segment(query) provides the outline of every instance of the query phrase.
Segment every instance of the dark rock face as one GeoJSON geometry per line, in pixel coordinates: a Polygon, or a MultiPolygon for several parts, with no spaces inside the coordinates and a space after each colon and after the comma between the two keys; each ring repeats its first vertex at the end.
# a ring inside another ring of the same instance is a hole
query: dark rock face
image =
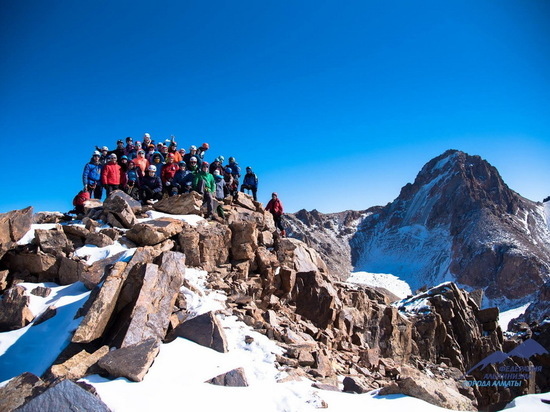
{"type": "Polygon", "coordinates": [[[0,411],[12,411],[39,394],[47,388],[46,384],[40,378],[29,372],[26,372],[12,379],[4,386],[0,388],[0,411]]]}
{"type": "Polygon", "coordinates": [[[482,288],[488,298],[497,301],[501,298],[514,299],[528,299],[550,278],[550,236],[541,205],[525,199],[508,188],[495,168],[478,156],[470,156],[463,152],[451,150],[427,163],[419,173],[414,183],[403,187],[398,198],[377,212],[365,218],[351,242],[353,263],[356,269],[377,272],[393,273],[408,281],[413,288],[440,283],[449,273],[461,284],[471,288],[482,288]]]}
{"type": "Polygon", "coordinates": [[[34,318],[34,316],[28,307],[30,300],[28,296],[25,296],[25,289],[21,286],[14,286],[5,292],[2,300],[0,300],[0,332],[2,332],[19,329],[29,324],[34,318]]]}
{"type": "Polygon", "coordinates": [[[244,387],[249,386],[247,381],[245,372],[243,368],[238,368],[232,370],[228,372],[217,376],[206,382],[216,385],[231,387],[244,387]]]}
{"type": "Polygon", "coordinates": [[[190,340],[203,346],[208,347],[223,353],[228,351],[226,339],[223,329],[213,313],[208,311],[207,313],[200,315],[185,322],[176,327],[167,337],[167,341],[171,341],[178,337],[182,337],[190,340]]]}
{"type": "Polygon", "coordinates": [[[140,343],[132,345],[122,348],[113,350],[108,353],[99,360],[98,365],[110,373],[114,377],[124,377],[137,382],[142,381],[147,372],[152,364],[160,349],[160,342],[153,337],[140,343]]]}
{"type": "Polygon", "coordinates": [[[44,392],[19,408],[18,411],[26,412],[45,411],[61,411],[76,410],[100,412],[110,412],[110,409],[97,397],[83,389],[78,385],[69,380],[64,380],[54,386],[49,388],[44,392]]]}

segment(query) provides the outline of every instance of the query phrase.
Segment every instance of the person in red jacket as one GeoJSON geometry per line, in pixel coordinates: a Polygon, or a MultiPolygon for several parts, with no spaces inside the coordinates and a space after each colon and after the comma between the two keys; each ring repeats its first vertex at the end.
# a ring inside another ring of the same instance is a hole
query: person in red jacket
{"type": "Polygon", "coordinates": [[[282,237],[286,236],[286,232],[283,227],[281,222],[281,218],[284,212],[282,202],[278,199],[278,195],[274,192],[272,195],[272,199],[266,204],[265,210],[270,212],[273,216],[276,227],[280,230],[280,233],[282,237]]]}
{"type": "Polygon", "coordinates": [[[102,173],[102,183],[106,190],[106,197],[108,197],[112,191],[116,190],[119,188],[121,181],[121,168],[117,161],[117,157],[115,154],[111,154],[108,158],[108,161],[103,168],[102,173]]]}
{"type": "Polygon", "coordinates": [[[172,183],[174,176],[179,169],[178,164],[174,160],[175,157],[173,153],[169,153],[166,158],[166,162],[162,168],[161,175],[161,179],[166,193],[170,193],[172,188],[172,183]]]}
{"type": "Polygon", "coordinates": [[[91,183],[84,186],[84,189],[79,192],[73,199],[73,205],[76,208],[68,213],[84,214],[85,210],[84,206],[86,201],[90,200],[91,197],[90,194],[95,189],[96,185],[95,183],[91,183]]]}

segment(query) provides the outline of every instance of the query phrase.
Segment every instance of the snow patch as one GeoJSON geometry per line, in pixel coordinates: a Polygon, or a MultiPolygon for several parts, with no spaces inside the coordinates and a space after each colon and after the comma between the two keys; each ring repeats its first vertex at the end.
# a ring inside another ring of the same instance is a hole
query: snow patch
{"type": "Polygon", "coordinates": [[[184,221],[193,226],[197,226],[199,222],[206,220],[200,216],[192,214],[188,215],[177,215],[159,212],[157,211],[151,210],[147,212],[148,218],[138,219],[138,222],[142,223],[150,220],[162,218],[166,217],[184,221]]]}
{"type": "Polygon", "coordinates": [[[34,240],[35,236],[35,229],[50,230],[55,228],[59,225],[57,224],[32,224],[30,229],[29,230],[17,243],[17,245],[25,245],[29,244],[34,240]]]}
{"type": "Polygon", "coordinates": [[[112,245],[106,246],[101,248],[94,245],[86,245],[82,247],[77,249],[74,254],[79,257],[84,259],[87,264],[90,265],[100,260],[108,258],[113,256],[121,252],[125,253],[117,260],[122,261],[129,261],[135,252],[137,248],[128,248],[122,245],[118,242],[116,242],[112,245]]]}
{"type": "Polygon", "coordinates": [[[366,285],[372,287],[376,287],[385,288],[397,296],[402,299],[413,294],[407,282],[392,274],[379,273],[361,272],[353,272],[346,281],[352,283],[366,285]]]}
{"type": "Polygon", "coordinates": [[[498,322],[502,330],[503,331],[507,331],[509,322],[513,319],[516,318],[525,313],[530,304],[531,303],[527,303],[527,304],[501,312],[500,312],[499,316],[499,320],[498,322]]]}

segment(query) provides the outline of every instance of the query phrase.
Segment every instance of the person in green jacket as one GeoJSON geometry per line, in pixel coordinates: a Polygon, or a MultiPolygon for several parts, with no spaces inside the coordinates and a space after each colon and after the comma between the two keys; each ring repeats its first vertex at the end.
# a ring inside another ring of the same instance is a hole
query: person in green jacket
{"type": "Polygon", "coordinates": [[[212,174],[208,172],[209,168],[209,164],[206,162],[201,163],[201,170],[195,173],[193,180],[193,190],[203,195],[203,205],[206,204],[207,210],[206,218],[211,218],[214,207],[214,197],[216,189],[216,184],[214,178],[212,174]]]}

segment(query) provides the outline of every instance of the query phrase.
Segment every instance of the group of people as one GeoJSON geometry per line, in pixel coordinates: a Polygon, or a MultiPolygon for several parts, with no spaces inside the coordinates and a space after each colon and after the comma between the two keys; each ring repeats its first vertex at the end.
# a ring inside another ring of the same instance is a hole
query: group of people
{"type": "MultiPolygon", "coordinates": [[[[85,165],[82,177],[84,188],[74,198],[75,213],[83,213],[85,201],[91,198],[101,199],[104,191],[107,198],[113,190],[120,189],[143,204],[151,204],[165,197],[195,191],[202,193],[207,209],[207,216],[212,217],[214,210],[214,198],[220,201],[229,196],[238,198],[241,170],[234,156],[229,158],[224,166],[225,157],[219,155],[209,164],[205,159],[205,154],[210,148],[207,142],[198,147],[191,145],[188,152],[183,148],[179,148],[173,136],[165,141],[154,143],[149,133],[145,133],[141,141],[134,141],[130,136],[124,141],[118,139],[116,148],[112,150],[105,146],[96,148],[89,162],[85,165]]],[[[257,202],[258,178],[251,168],[247,166],[240,191],[249,190],[257,202]]],[[[273,214],[280,230],[284,234],[279,218],[283,213],[282,205],[275,193],[266,207],[273,214]]],[[[223,218],[223,210],[220,206],[216,212],[223,218]]]]}

